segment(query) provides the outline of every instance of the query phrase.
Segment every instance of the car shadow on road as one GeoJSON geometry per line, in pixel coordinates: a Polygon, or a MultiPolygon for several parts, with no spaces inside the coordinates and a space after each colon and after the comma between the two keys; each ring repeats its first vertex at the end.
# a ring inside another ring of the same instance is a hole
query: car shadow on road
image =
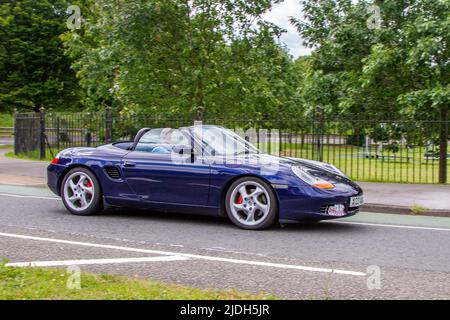
{"type": "Polygon", "coordinates": [[[122,219],[140,219],[148,221],[194,224],[208,225],[227,226],[233,227],[232,223],[227,218],[214,216],[182,213],[154,211],[143,209],[117,208],[119,209],[108,209],[104,211],[96,217],[102,218],[103,217],[108,218],[112,217],[122,219]]]}
{"type": "MultiPolygon", "coordinates": [[[[164,222],[191,225],[205,226],[232,229],[236,230],[237,228],[225,217],[219,217],[200,215],[168,212],[161,212],[139,209],[119,208],[117,209],[108,209],[95,217],[99,219],[107,218],[124,219],[132,219],[143,220],[147,222],[164,222]]],[[[362,228],[359,226],[335,223],[327,221],[329,222],[324,222],[289,224],[284,225],[276,224],[268,230],[263,231],[266,232],[281,232],[286,233],[303,231],[304,232],[324,232],[346,232],[350,230],[354,231],[362,228]]],[[[256,231],[251,231],[241,230],[244,232],[254,232],[256,231]]]]}
{"type": "Polygon", "coordinates": [[[306,223],[288,224],[278,228],[280,231],[287,232],[309,231],[312,232],[317,231],[324,232],[322,231],[333,232],[344,232],[361,230],[362,228],[356,225],[344,224],[334,223],[330,221],[323,221],[319,222],[311,223],[313,222],[306,223]]]}

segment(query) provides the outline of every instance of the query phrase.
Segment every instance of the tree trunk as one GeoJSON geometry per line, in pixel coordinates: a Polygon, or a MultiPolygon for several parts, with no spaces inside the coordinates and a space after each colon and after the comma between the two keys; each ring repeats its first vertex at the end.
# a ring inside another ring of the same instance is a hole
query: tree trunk
{"type": "Polygon", "coordinates": [[[441,109],[441,113],[440,136],[440,150],[439,173],[439,183],[444,184],[447,182],[447,166],[448,146],[448,142],[449,130],[448,126],[449,114],[448,106],[443,106],[441,109]]]}
{"type": "Polygon", "coordinates": [[[203,106],[198,106],[196,110],[196,119],[194,120],[198,121],[202,121],[204,120],[204,116],[205,110],[203,106]]]}

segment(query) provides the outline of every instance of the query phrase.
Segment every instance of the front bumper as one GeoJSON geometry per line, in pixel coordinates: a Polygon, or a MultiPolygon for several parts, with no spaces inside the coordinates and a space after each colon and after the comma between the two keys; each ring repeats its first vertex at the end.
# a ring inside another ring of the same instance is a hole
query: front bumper
{"type": "Polygon", "coordinates": [[[342,218],[352,216],[359,212],[359,207],[350,207],[350,198],[363,195],[362,191],[358,186],[338,185],[335,189],[329,190],[322,190],[309,186],[290,187],[284,190],[278,190],[278,195],[280,202],[280,215],[279,220],[284,223],[295,222],[304,222],[326,220],[342,218]],[[335,205],[343,205],[345,208],[345,216],[333,216],[328,214],[328,208],[335,205]]]}

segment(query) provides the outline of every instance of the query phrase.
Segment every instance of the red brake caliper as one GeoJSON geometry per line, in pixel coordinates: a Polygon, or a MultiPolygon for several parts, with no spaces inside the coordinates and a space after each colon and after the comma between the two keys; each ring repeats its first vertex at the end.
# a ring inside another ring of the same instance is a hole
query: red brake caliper
{"type": "Polygon", "coordinates": [[[238,202],[238,204],[242,204],[243,203],[243,199],[242,195],[239,195],[238,202]]]}
{"type": "Polygon", "coordinates": [[[92,185],[90,181],[86,181],[86,185],[84,185],[88,188],[92,187],[92,185]]]}

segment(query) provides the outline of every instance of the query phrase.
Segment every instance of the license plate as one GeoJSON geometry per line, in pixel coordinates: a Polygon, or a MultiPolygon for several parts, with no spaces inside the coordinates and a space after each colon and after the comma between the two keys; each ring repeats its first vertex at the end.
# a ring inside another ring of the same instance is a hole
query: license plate
{"type": "Polygon", "coordinates": [[[350,198],[350,202],[349,207],[353,208],[354,207],[358,207],[363,205],[364,203],[364,197],[362,196],[356,196],[358,197],[354,197],[350,198]]]}
{"type": "Polygon", "coordinates": [[[328,215],[338,217],[342,217],[346,215],[345,205],[339,204],[338,205],[330,206],[327,211],[328,215]]]}

